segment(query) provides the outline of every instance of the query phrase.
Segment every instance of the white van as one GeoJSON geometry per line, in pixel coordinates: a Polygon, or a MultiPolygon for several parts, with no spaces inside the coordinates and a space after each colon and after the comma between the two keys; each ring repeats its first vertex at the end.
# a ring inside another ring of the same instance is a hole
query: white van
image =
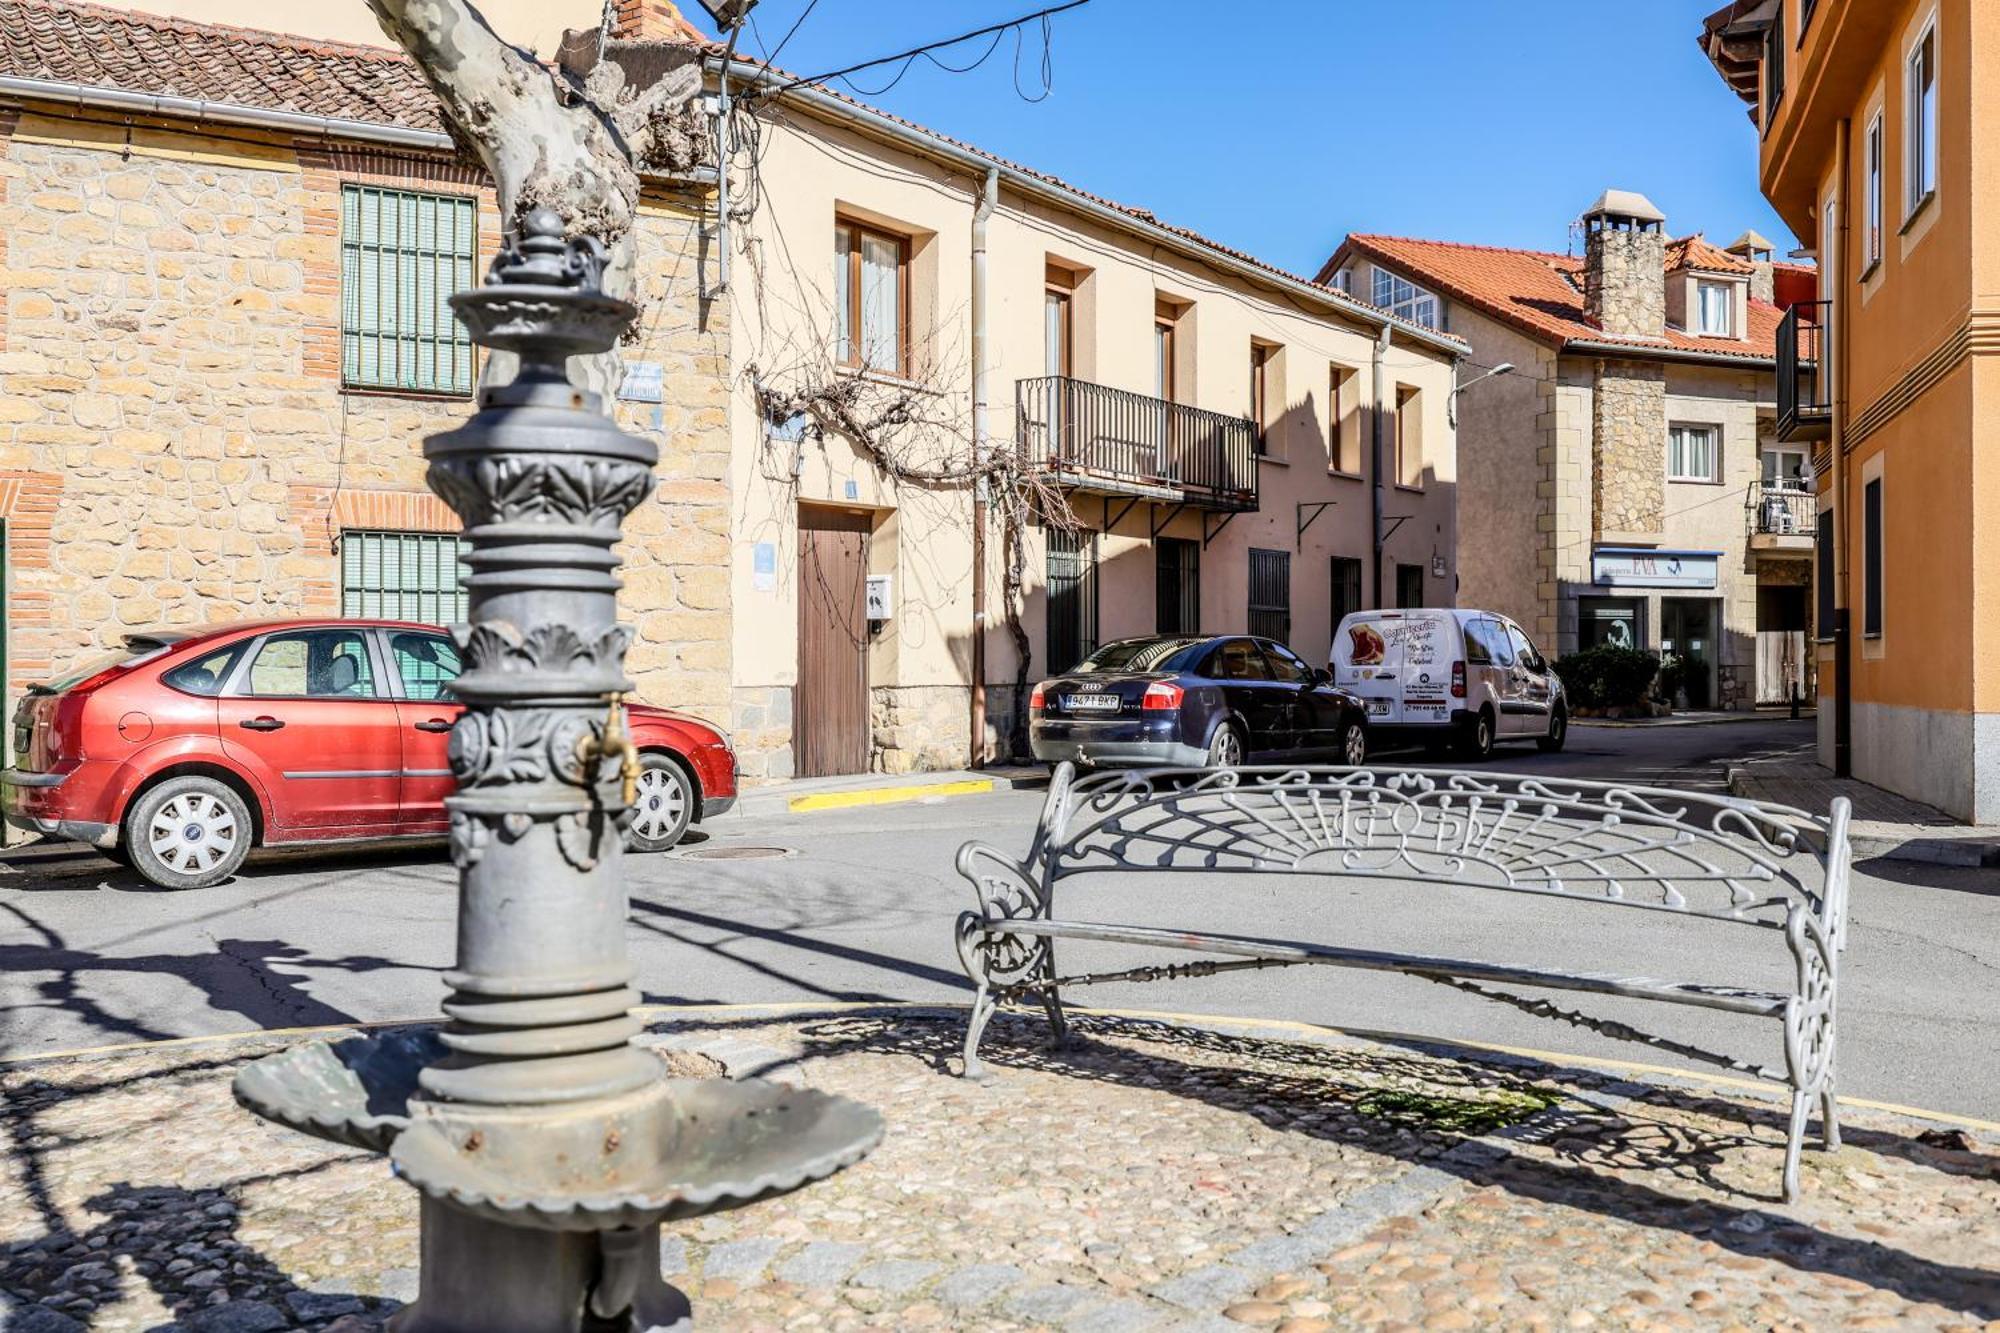
{"type": "Polygon", "coordinates": [[[1520,627],[1503,615],[1480,609],[1426,609],[1357,611],[1344,617],[1335,633],[1330,668],[1337,686],[1363,699],[1371,733],[1424,740],[1438,748],[1454,741],[1467,757],[1484,759],[1498,742],[1531,738],[1546,752],[1563,748],[1569,713],[1560,680],[1520,627]]]}

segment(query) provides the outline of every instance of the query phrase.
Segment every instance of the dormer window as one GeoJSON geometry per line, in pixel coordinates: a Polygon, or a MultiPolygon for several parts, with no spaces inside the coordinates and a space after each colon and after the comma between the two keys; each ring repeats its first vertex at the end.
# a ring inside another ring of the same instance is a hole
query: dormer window
{"type": "Polygon", "coordinates": [[[1701,280],[1696,283],[1697,309],[1696,332],[1702,336],[1721,337],[1734,337],[1735,283],[1701,280]]]}
{"type": "Polygon", "coordinates": [[[1372,301],[1375,305],[1398,317],[1427,328],[1439,329],[1438,302],[1435,295],[1392,273],[1376,267],[1373,271],[1372,301]]]}

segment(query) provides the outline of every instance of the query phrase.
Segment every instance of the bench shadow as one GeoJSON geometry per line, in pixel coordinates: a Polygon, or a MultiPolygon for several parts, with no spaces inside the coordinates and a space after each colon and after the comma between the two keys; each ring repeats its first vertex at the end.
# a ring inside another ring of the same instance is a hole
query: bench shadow
{"type": "MultiPolygon", "coordinates": [[[[1736,1254],[1845,1278],[1981,1319],[2000,1318],[2000,1273],[1931,1261],[1880,1241],[1837,1234],[1781,1212],[1774,1185],[1785,1123],[1782,1112],[1658,1085],[1635,1085],[1588,1070],[1487,1060],[1478,1052],[1437,1053],[1281,1041],[1072,1010],[1073,1037],[1062,1047],[1050,1045],[1041,1018],[1002,1012],[986,1036],[981,1055],[999,1077],[1023,1070],[1166,1092],[1255,1118],[1274,1129],[1332,1140],[1405,1163],[1436,1168],[1475,1187],[1496,1186],[1514,1195],[1637,1225],[1679,1231],[1736,1254]],[[1556,1107],[1528,1110],[1514,1126],[1476,1143],[1492,1152],[1451,1152],[1474,1135],[1438,1130],[1427,1110],[1544,1092],[1561,1098],[1556,1107]],[[1761,1196],[1722,1172],[1732,1155],[1752,1147],[1763,1150],[1774,1190],[1761,1196]],[[1401,1080],[1430,1089],[1409,1115],[1378,1093],[1401,1080]],[[1669,1191],[1674,1180],[1745,1200],[1740,1203],[1669,1191]],[[1508,1141],[1542,1148],[1550,1159],[1507,1150],[1508,1141]],[[1659,1186],[1607,1173],[1639,1171],[1662,1180],[1659,1186]],[[1687,1122],[1699,1118],[1741,1126],[1740,1131],[1687,1122]],[[1120,1044],[1146,1041],[1144,1053],[1120,1044]]],[[[955,1077],[964,1030],[963,1016],[904,1011],[803,1021],[797,1016],[747,1019],[735,1027],[800,1021],[809,1059],[863,1052],[903,1056],[955,1077]]],[[[1936,1147],[1896,1134],[1856,1127],[1845,1132],[1848,1145],[1953,1175],[2000,1180],[2000,1158],[1936,1147]]],[[[730,1070],[731,1076],[763,1076],[772,1068],[730,1070]]]]}

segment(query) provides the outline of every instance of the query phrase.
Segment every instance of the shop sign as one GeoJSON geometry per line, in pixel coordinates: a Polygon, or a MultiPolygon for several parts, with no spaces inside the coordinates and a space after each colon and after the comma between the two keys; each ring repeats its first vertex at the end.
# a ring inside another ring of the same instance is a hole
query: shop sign
{"type": "Polygon", "coordinates": [[[1720,552],[1668,551],[1645,549],[1599,549],[1592,555],[1592,577],[1595,585],[1614,587],[1712,589],[1718,585],[1720,552]]]}

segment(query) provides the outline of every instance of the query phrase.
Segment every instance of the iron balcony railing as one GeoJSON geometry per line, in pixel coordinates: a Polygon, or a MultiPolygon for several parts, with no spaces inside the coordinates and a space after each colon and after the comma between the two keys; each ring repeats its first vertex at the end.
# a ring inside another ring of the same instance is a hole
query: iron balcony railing
{"type": "Polygon", "coordinates": [[[1068,377],[1049,377],[1018,380],[1019,441],[1031,464],[1080,489],[1171,497],[1174,502],[1211,510],[1253,511],[1258,508],[1257,428],[1252,421],[1068,377]]]}
{"type": "Polygon", "coordinates": [[[1751,483],[1746,502],[1749,533],[1754,536],[1812,538],[1816,535],[1817,501],[1810,483],[1802,479],[1787,478],[1774,481],[1760,479],[1751,483]]]}
{"type": "Polygon", "coordinates": [[[1822,438],[1831,432],[1830,374],[1825,359],[1827,322],[1832,302],[1823,300],[1796,304],[1784,316],[1777,333],[1778,438],[1785,440],[1822,438]]]}

